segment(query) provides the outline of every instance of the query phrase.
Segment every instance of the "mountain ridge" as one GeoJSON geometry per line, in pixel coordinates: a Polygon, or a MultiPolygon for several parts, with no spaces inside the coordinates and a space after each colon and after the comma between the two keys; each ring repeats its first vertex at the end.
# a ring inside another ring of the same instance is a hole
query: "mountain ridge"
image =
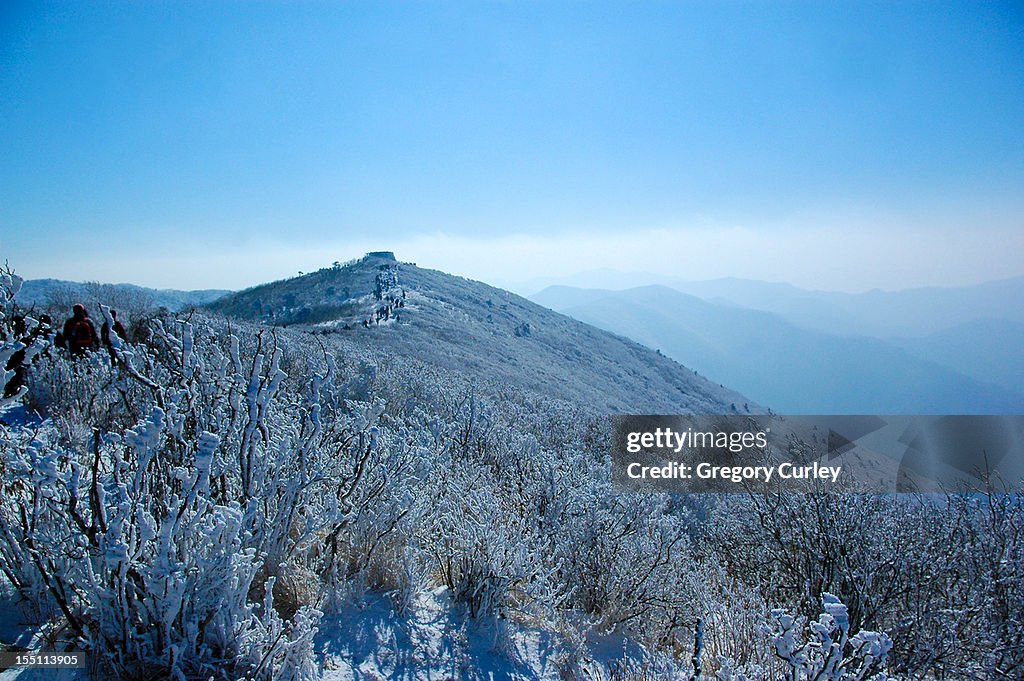
{"type": "Polygon", "coordinates": [[[295,328],[319,336],[325,343],[356,344],[380,348],[399,356],[412,356],[443,368],[486,376],[558,398],[580,401],[613,412],[654,413],[726,413],[735,410],[764,411],[749,398],[708,380],[675,361],[620,335],[609,333],[550,310],[510,292],[480,282],[402,262],[366,256],[345,266],[334,266],[289,279],[272,282],[226,296],[204,307],[209,311],[249,321],[295,328]],[[393,272],[395,279],[385,291],[377,291],[381,274],[393,272]],[[392,304],[387,318],[376,319],[376,312],[392,304]]]}
{"type": "MultiPolygon", "coordinates": [[[[716,303],[772,312],[799,326],[838,335],[865,335],[883,338],[889,336],[926,336],[963,323],[984,318],[1003,318],[1024,323],[1024,308],[1019,301],[1024,299],[1024,276],[1006,278],[964,286],[941,287],[933,286],[893,290],[874,289],[859,293],[804,289],[784,282],[769,282],[733,277],[694,281],[649,274],[646,283],[611,287],[583,287],[553,283],[528,298],[556,308],[569,306],[563,297],[568,289],[618,291],[650,285],[660,285],[716,303]]],[[[611,277],[612,281],[625,281],[623,277],[611,277]]]]}
{"type": "Polygon", "coordinates": [[[173,311],[205,304],[231,292],[227,290],[213,289],[182,290],[178,289],[156,289],[129,283],[119,283],[113,284],[90,282],[79,282],[49,278],[24,280],[14,301],[24,306],[58,304],[66,306],[70,302],[91,302],[92,298],[103,297],[107,300],[112,296],[143,298],[146,304],[156,307],[165,307],[173,311]]]}

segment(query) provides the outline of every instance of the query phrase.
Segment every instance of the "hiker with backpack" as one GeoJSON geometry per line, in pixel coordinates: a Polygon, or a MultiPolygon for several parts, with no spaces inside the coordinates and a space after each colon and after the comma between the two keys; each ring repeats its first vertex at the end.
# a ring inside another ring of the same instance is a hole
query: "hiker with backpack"
{"type": "Polygon", "coordinates": [[[79,357],[84,356],[86,352],[98,349],[100,344],[96,329],[83,304],[75,304],[73,308],[73,316],[65,322],[62,334],[63,343],[73,357],[79,357]]]}

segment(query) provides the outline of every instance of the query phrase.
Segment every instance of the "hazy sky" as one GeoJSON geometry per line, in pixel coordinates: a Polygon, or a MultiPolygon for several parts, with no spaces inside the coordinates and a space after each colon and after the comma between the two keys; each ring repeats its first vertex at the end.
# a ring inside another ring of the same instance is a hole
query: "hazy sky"
{"type": "Polygon", "coordinates": [[[690,278],[741,276],[843,290],[965,283],[1024,274],[1024,4],[1010,3],[572,2],[235,3],[7,3],[0,4],[0,255],[27,276],[118,281],[182,288],[241,287],[359,256],[364,250],[391,249],[402,259],[500,284],[599,268],[642,270],[690,278]]]}

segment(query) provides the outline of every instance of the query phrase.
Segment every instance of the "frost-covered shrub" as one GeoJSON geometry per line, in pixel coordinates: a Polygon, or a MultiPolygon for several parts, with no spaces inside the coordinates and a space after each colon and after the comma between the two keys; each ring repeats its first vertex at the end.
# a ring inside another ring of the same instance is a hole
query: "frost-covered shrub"
{"type": "MultiPolygon", "coordinates": [[[[407,602],[421,584],[414,537],[424,509],[416,487],[430,474],[431,458],[427,445],[417,433],[406,428],[384,429],[372,426],[362,440],[357,439],[357,449],[366,455],[358,464],[358,482],[342,506],[334,510],[334,520],[318,544],[315,563],[327,589],[338,590],[351,586],[395,592],[398,602],[407,602]]],[[[380,407],[363,404],[361,422],[369,423],[380,407]]]]}
{"type": "Polygon", "coordinates": [[[502,500],[488,478],[486,470],[468,460],[456,461],[449,451],[441,455],[430,481],[435,492],[424,517],[420,540],[431,560],[430,568],[437,578],[451,590],[454,602],[464,605],[470,616],[495,615],[512,607],[517,591],[528,578],[528,571],[532,569],[528,554],[528,534],[524,533],[521,519],[502,510],[502,500]]]}
{"type": "Polygon", "coordinates": [[[915,575],[923,584],[937,583],[946,591],[946,599],[932,601],[930,610],[914,617],[912,626],[932,633],[930,638],[946,645],[934,645],[924,651],[933,654],[923,661],[939,669],[959,670],[980,678],[1024,676],[1024,491],[999,489],[991,480],[983,493],[971,495],[952,495],[935,504],[944,522],[938,524],[942,532],[932,534],[928,554],[934,561],[932,569],[915,575]],[[941,564],[937,558],[944,554],[949,557],[941,564]]]}
{"type": "Polygon", "coordinates": [[[694,571],[694,602],[691,606],[699,611],[703,626],[701,634],[703,669],[712,670],[720,659],[726,661],[726,665],[748,670],[764,669],[773,661],[774,653],[764,643],[763,626],[770,611],[759,589],[752,588],[730,576],[714,555],[701,557],[694,571]]]}
{"type": "Polygon", "coordinates": [[[28,389],[24,379],[35,359],[52,344],[53,336],[39,321],[18,312],[14,300],[22,285],[22,280],[6,265],[0,268],[0,409],[21,401],[28,389]]]}
{"type": "Polygon", "coordinates": [[[885,670],[893,642],[885,633],[862,630],[851,636],[851,625],[846,606],[834,595],[825,593],[822,598],[822,611],[813,622],[780,608],[771,610],[769,621],[762,625],[760,639],[749,644],[762,650],[770,649],[773,659],[766,659],[764,664],[745,663],[739,664],[732,658],[719,656],[718,669],[714,677],[720,681],[749,681],[773,679],[784,679],[788,681],[883,681],[889,678],[885,670]]]}
{"type": "Polygon", "coordinates": [[[112,677],[223,678],[313,678],[318,674],[311,644],[319,613],[303,603],[279,604],[276,585],[318,566],[310,550],[339,520],[353,514],[366,453],[352,444],[368,436],[365,419],[341,413],[345,403],[334,387],[334,362],[328,357],[326,371],[312,371],[303,388],[283,395],[282,351],[272,339],[249,338],[253,352],[246,359],[238,336],[220,333],[211,325],[169,321],[156,326],[152,347],[115,343],[113,365],[95,356],[78,362],[55,356],[38,372],[52,417],[36,434],[3,431],[0,565],[8,579],[48,617],[57,614],[93,653],[98,672],[112,677]],[[135,427],[117,432],[116,401],[96,407],[119,386],[134,391],[119,415],[146,408],[147,414],[135,427]],[[58,389],[68,377],[84,379],[76,390],[58,389]],[[77,426],[62,433],[60,423],[77,426]]]}
{"type": "Polygon", "coordinates": [[[767,630],[777,655],[785,664],[785,678],[795,681],[809,680],[838,681],[849,679],[885,679],[883,671],[886,659],[892,647],[892,641],[886,634],[863,630],[850,637],[850,622],[846,606],[834,595],[825,592],[822,597],[823,613],[806,627],[809,631],[805,637],[803,620],[780,609],[772,611],[772,621],[767,630]]]}
{"type": "Polygon", "coordinates": [[[847,606],[851,627],[889,632],[893,642],[889,668],[897,674],[949,673],[978,678],[1018,674],[1024,667],[1021,603],[1024,599],[1024,533],[1024,512],[1020,494],[991,492],[987,494],[933,497],[831,494],[783,495],[721,498],[705,528],[707,539],[699,544],[715,553],[730,579],[774,602],[785,603],[803,617],[812,617],[824,593],[833,593],[847,606]]]}
{"type": "Polygon", "coordinates": [[[561,547],[565,584],[571,591],[571,604],[597,616],[602,628],[625,626],[655,641],[668,642],[685,626],[695,623],[697,616],[689,556],[689,541],[683,524],[678,518],[664,514],[664,499],[639,495],[620,495],[611,493],[610,482],[607,489],[591,488],[575,510],[580,516],[564,530],[567,535],[561,547]]]}
{"type": "Polygon", "coordinates": [[[50,417],[61,432],[66,443],[74,442],[79,447],[88,447],[95,427],[104,432],[117,432],[129,428],[145,415],[144,410],[152,401],[152,391],[139,385],[111,363],[107,354],[96,352],[71,362],[59,353],[49,353],[39,358],[28,371],[29,383],[24,403],[33,411],[50,417]]]}

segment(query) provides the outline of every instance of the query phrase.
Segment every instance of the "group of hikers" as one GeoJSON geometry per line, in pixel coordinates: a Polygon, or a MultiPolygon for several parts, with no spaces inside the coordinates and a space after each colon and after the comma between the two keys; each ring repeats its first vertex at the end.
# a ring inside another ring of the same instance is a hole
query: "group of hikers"
{"type": "Polygon", "coordinates": [[[388,299],[386,304],[380,307],[375,310],[373,319],[364,319],[361,325],[365,328],[369,328],[371,324],[378,325],[383,321],[387,321],[394,317],[397,324],[400,320],[400,315],[397,310],[405,307],[406,292],[403,288],[401,297],[393,296],[388,299]]]}
{"type": "Polygon", "coordinates": [[[73,306],[73,315],[65,323],[61,332],[56,335],[55,342],[56,347],[65,349],[74,357],[80,357],[91,351],[97,350],[102,346],[107,348],[113,360],[114,355],[110,333],[115,333],[121,340],[127,340],[127,333],[122,323],[117,317],[117,311],[112,309],[110,313],[113,322],[113,326],[105,320],[98,335],[96,328],[85,307],[80,303],[73,306]]]}
{"type": "MultiPolygon", "coordinates": [[[[112,326],[104,321],[98,334],[95,325],[83,304],[74,304],[72,315],[64,324],[61,330],[53,336],[53,345],[67,351],[72,358],[81,358],[94,351],[106,346],[111,358],[111,362],[116,362],[116,357],[111,342],[111,332],[123,340],[127,340],[127,332],[121,321],[117,319],[117,310],[111,310],[112,326]]],[[[26,323],[27,317],[21,313],[14,318],[14,336],[24,347],[9,356],[5,369],[14,373],[12,377],[3,387],[4,398],[17,394],[25,382],[28,368],[25,361],[27,349],[31,348],[38,338],[48,338],[53,331],[53,321],[49,314],[40,314],[35,327],[29,330],[26,323]]]]}

